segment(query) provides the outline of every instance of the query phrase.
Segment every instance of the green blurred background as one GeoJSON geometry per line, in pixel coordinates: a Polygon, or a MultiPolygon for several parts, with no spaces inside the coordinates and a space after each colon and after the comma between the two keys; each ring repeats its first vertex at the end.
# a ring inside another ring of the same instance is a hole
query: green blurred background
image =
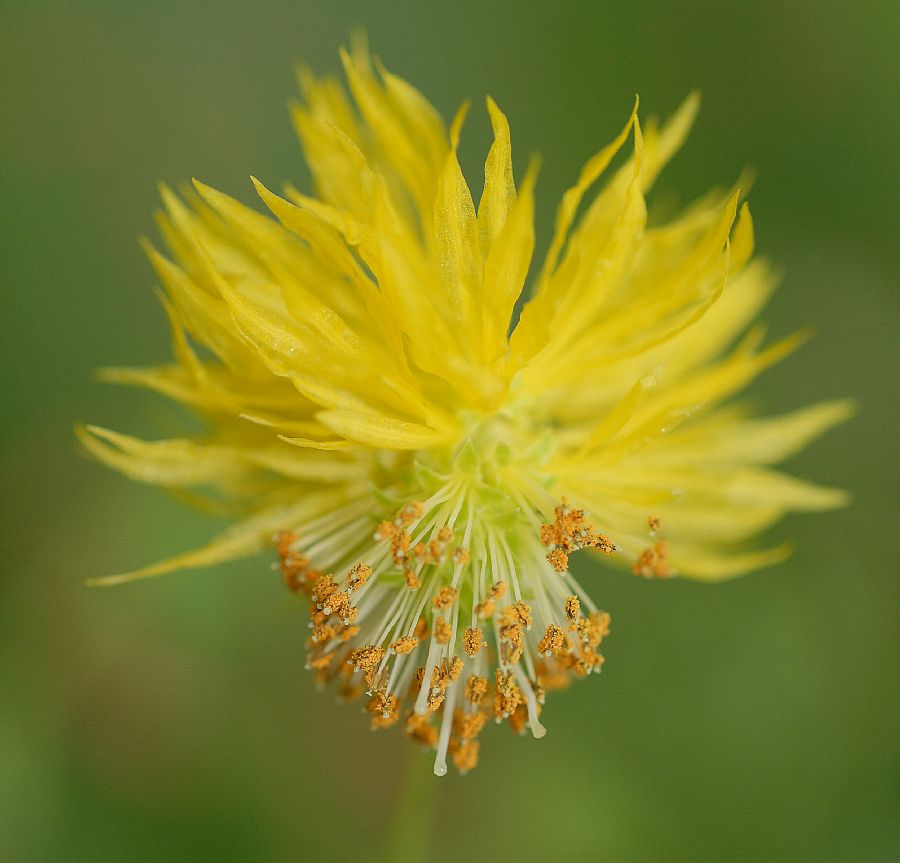
{"type": "MultiPolygon", "coordinates": [[[[796,474],[852,490],[856,503],[845,511],[788,520],[778,531],[796,541],[797,554],[782,566],[722,586],[647,582],[598,569],[581,574],[615,623],[603,675],[547,702],[548,737],[538,743],[489,727],[476,773],[431,780],[429,755],[413,752],[413,768],[426,777],[413,796],[412,860],[893,861],[900,859],[898,792],[897,380],[898,5],[894,2],[660,2],[350,3],[39,2],[2,3],[2,334],[0,672],[0,861],[271,861],[380,859],[408,766],[409,745],[394,733],[371,735],[358,711],[315,693],[302,664],[305,618],[262,559],[108,590],[85,589],[86,576],[119,571],[193,545],[219,527],[155,490],[130,483],[79,456],[71,428],[79,418],[152,437],[178,432],[180,411],[154,396],[94,384],[91,370],[103,364],[149,364],[168,358],[168,333],[136,237],[151,231],[156,182],[199,178],[251,201],[250,172],[273,186],[306,178],[285,106],[294,93],[291,62],[302,56],[318,70],[338,70],[336,48],[360,24],[389,68],[414,81],[447,115],[466,97],[494,96],[510,117],[517,167],[535,150],[544,155],[538,202],[544,242],[556,200],[587,156],[619,130],[637,90],[645,113],[669,113],[692,86],[702,88],[705,106],[688,147],[661,179],[655,199],[666,208],[735,178],[746,164],[759,170],[751,198],[761,250],[786,268],[786,281],[766,315],[776,336],[812,322],[818,338],[756,387],[757,402],[773,411],[827,397],[857,396],[863,411],[789,465],[796,474]]],[[[490,131],[482,109],[468,125],[462,157],[474,185],[490,131]]]]}

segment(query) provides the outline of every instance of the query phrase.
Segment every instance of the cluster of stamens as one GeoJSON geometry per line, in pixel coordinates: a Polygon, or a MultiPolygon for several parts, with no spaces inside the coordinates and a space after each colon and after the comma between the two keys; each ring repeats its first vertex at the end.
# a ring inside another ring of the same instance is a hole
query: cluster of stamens
{"type": "Polygon", "coordinates": [[[586,548],[593,548],[605,554],[611,554],[618,549],[610,538],[603,534],[597,533],[594,528],[585,518],[583,510],[573,509],[568,506],[564,498],[560,505],[554,509],[554,523],[541,525],[540,538],[543,545],[549,548],[546,558],[556,571],[560,573],[567,571],[569,562],[569,555],[574,551],[586,548]]]}
{"type": "MultiPolygon", "coordinates": [[[[313,668],[321,685],[337,680],[340,694],[349,699],[365,694],[372,727],[378,729],[401,723],[408,738],[438,751],[434,772],[443,774],[447,756],[462,773],[477,765],[480,733],[488,717],[507,722],[515,732],[544,735],[539,719],[546,691],[566,687],[572,678],[599,670],[604,660],[596,649],[609,630],[609,616],[604,612],[582,613],[579,596],[561,589],[552,578],[552,591],[526,580],[479,540],[477,566],[470,565],[473,513],[469,513],[462,545],[455,543],[454,525],[427,513],[425,505],[414,501],[376,527],[373,546],[339,579],[313,568],[297,532],[285,531],[273,539],[286,586],[309,599],[310,623],[308,667],[313,668]],[[482,586],[488,558],[508,576],[482,586]],[[525,586],[543,596],[540,602],[521,597],[525,586]],[[536,616],[541,628],[532,633],[536,616]]],[[[576,549],[592,547],[610,554],[616,547],[586,521],[583,511],[570,509],[564,501],[556,510],[554,523],[540,528],[540,540],[552,549],[546,560],[567,580],[567,555],[576,549]],[[566,557],[562,566],[555,565],[556,552],[566,557]]],[[[534,532],[523,539],[539,548],[534,532]]]]}
{"type": "Polygon", "coordinates": [[[408,528],[423,517],[424,512],[420,502],[411,502],[401,509],[393,520],[385,520],[380,523],[373,537],[377,542],[390,541],[391,557],[396,567],[402,571],[407,588],[414,591],[419,589],[421,582],[415,569],[428,564],[438,566],[449,559],[458,564],[465,564],[468,560],[468,551],[460,546],[452,546],[454,535],[453,529],[448,526],[442,527],[430,541],[420,541],[411,547],[411,538],[408,528]]]}

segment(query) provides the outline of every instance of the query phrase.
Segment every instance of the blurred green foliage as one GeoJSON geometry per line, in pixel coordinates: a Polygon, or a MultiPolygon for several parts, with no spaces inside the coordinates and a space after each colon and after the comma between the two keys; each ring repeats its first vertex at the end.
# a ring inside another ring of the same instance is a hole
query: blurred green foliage
{"type": "MultiPolygon", "coordinates": [[[[135,486],[78,456],[71,425],[80,418],[149,436],[170,433],[183,421],[177,409],[152,396],[95,385],[91,371],[100,364],[153,363],[168,356],[168,335],[136,237],[151,230],[157,179],[177,183],[195,176],[250,200],[250,171],[271,185],[306,178],[284,105],[294,92],[291,62],[301,56],[319,70],[337,70],[336,47],[360,24],[389,68],[411,79],[448,115],[463,98],[491,92],[510,117],[518,167],[536,150],[544,155],[538,203],[544,242],[556,199],[589,154],[619,129],[637,90],[645,113],[670,111],[691,87],[702,88],[705,108],[687,148],[658,184],[657,205],[672,207],[754,165],[759,176],[751,198],[761,250],[786,268],[786,282],[765,316],[777,335],[812,322],[818,338],[754,390],[758,403],[772,410],[852,394],[864,405],[860,416],[793,461],[795,473],[852,490],[856,503],[845,511],[790,520],[778,530],[794,539],[798,552],[782,566],[725,585],[651,584],[588,566],[582,579],[614,619],[603,676],[547,701],[548,737],[537,743],[488,728],[478,772],[432,781],[433,813],[414,796],[417,859],[624,861],[890,861],[898,859],[897,472],[897,4],[893,2],[613,0],[425,3],[44,2],[4,2],[0,47],[3,308],[0,350],[5,408],[0,419],[3,561],[0,612],[0,859],[12,861],[267,861],[379,859],[411,753],[398,734],[369,735],[363,716],[314,692],[303,665],[304,617],[260,560],[108,590],[84,589],[84,577],[118,571],[195,544],[218,526],[149,488],[135,486]]],[[[474,111],[462,152],[473,185],[490,134],[482,111],[474,111]]],[[[413,752],[414,768],[430,772],[429,756],[413,752]]]]}

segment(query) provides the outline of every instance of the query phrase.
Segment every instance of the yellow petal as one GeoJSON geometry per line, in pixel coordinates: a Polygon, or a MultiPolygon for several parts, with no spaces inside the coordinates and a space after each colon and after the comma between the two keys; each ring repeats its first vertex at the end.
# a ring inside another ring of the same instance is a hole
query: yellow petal
{"type": "Polygon", "coordinates": [[[169,486],[193,485],[203,483],[218,484],[247,473],[247,468],[227,449],[202,445],[190,440],[180,439],[149,442],[95,426],[78,426],[75,431],[83,446],[98,460],[135,480],[148,483],[169,486]]]}
{"type": "Polygon", "coordinates": [[[459,340],[468,338],[468,334],[456,323],[451,328],[450,313],[445,301],[446,291],[439,271],[421,247],[409,226],[395,213],[383,184],[378,185],[373,221],[375,253],[370,263],[379,287],[392,311],[392,317],[402,333],[412,361],[423,370],[446,380],[459,390],[465,392],[473,375],[471,369],[459,368],[460,354],[459,340]]]}
{"type": "Polygon", "coordinates": [[[355,446],[352,442],[347,440],[317,440],[279,435],[279,438],[286,443],[303,448],[308,448],[329,451],[345,449],[355,446]]]}
{"type": "Polygon", "coordinates": [[[683,547],[673,546],[670,554],[673,567],[680,576],[702,581],[714,582],[727,580],[749,572],[777,564],[787,559],[792,553],[791,544],[784,544],[773,548],[760,551],[739,553],[719,552],[700,547],[683,547]]]}
{"type": "Polygon", "coordinates": [[[455,148],[447,154],[441,175],[434,205],[433,228],[436,240],[441,272],[451,315],[459,325],[469,330],[472,342],[480,347],[483,322],[481,311],[483,268],[475,210],[470,191],[458,163],[455,148]]]}
{"type": "Polygon", "coordinates": [[[440,115],[427,99],[410,83],[386,70],[376,57],[374,62],[382,78],[389,99],[425,158],[427,164],[431,165],[436,177],[448,149],[448,138],[446,126],[440,115]]]}
{"type": "MultiPolygon", "coordinates": [[[[341,318],[336,312],[295,279],[287,268],[278,267],[274,274],[279,277],[275,295],[290,288],[296,319],[313,329],[332,349],[355,355],[360,349],[361,339],[341,318]]],[[[276,222],[259,214],[230,197],[195,180],[194,185],[207,203],[234,225],[246,239],[254,243],[258,254],[262,255],[264,249],[269,248],[276,253],[285,245],[287,234],[276,222]]],[[[270,259],[266,262],[272,267],[277,267],[279,262],[275,259],[270,259]]]]}
{"type": "Polygon", "coordinates": [[[229,367],[249,376],[264,374],[264,366],[239,336],[224,301],[201,288],[182,270],[145,242],[142,246],[173,302],[183,315],[193,336],[201,343],[208,347],[229,367]]]}
{"type": "Polygon", "coordinates": [[[511,362],[516,367],[532,360],[523,377],[529,389],[541,391],[560,374],[558,367],[561,354],[563,365],[568,360],[584,364],[584,358],[572,344],[579,329],[586,329],[595,321],[614,287],[633,259],[646,224],[646,207],[641,184],[643,141],[639,119],[634,115],[626,129],[633,127],[635,157],[633,161],[633,174],[621,203],[621,208],[607,213],[602,221],[583,220],[572,239],[564,261],[556,271],[547,277],[541,293],[525,306],[519,324],[511,339],[511,362]]]}
{"type": "Polygon", "coordinates": [[[744,202],[741,207],[740,212],[734,231],[731,243],[732,257],[732,267],[735,272],[741,270],[751,257],[754,249],[754,232],[752,219],[748,203],[744,202]]]}
{"type": "Polygon", "coordinates": [[[322,111],[318,106],[308,110],[298,105],[292,105],[291,115],[314,181],[316,193],[323,203],[342,211],[359,216],[365,213],[368,207],[368,194],[364,174],[360,169],[360,162],[365,162],[365,155],[361,153],[351,135],[351,129],[336,124],[335,119],[322,111]],[[347,146],[349,140],[355,147],[347,146]]]}
{"type": "Polygon", "coordinates": [[[351,440],[375,447],[400,450],[429,448],[445,441],[446,437],[429,427],[382,415],[361,413],[347,410],[332,410],[320,412],[317,416],[319,420],[336,432],[351,440]]]}
{"type": "Polygon", "coordinates": [[[572,460],[572,464],[577,467],[591,452],[621,430],[634,414],[637,408],[658,383],[663,371],[662,367],[658,367],[649,373],[641,377],[628,393],[587,436],[578,452],[572,460]]]}
{"type": "Polygon", "coordinates": [[[808,331],[803,330],[771,345],[758,354],[751,351],[749,343],[738,347],[728,358],[657,391],[638,412],[628,433],[633,433],[635,428],[665,428],[664,418],[681,410],[693,411],[705,404],[714,404],[740,390],[761,373],[788,355],[805,342],[809,335],[808,331]]]}
{"type": "Polygon", "coordinates": [[[494,135],[494,141],[488,153],[485,165],[485,178],[484,187],[478,210],[478,223],[481,251],[486,259],[489,255],[492,244],[502,231],[509,213],[516,199],[516,193],[513,176],[511,146],[509,125],[507,119],[497,106],[493,99],[487,96],[487,104],[494,135]]]}
{"type": "Polygon", "coordinates": [[[368,58],[358,51],[352,57],[342,49],[341,58],[350,89],[365,120],[377,143],[380,156],[391,168],[415,205],[421,219],[427,219],[434,197],[439,166],[431,163],[429,158],[434,148],[433,134],[426,134],[427,147],[422,146],[422,121],[409,124],[409,92],[402,93],[397,101],[398,89],[395,82],[391,91],[382,87],[368,64],[368,58]]]}
{"type": "Polygon", "coordinates": [[[77,427],[75,432],[86,449],[99,460],[136,480],[164,486],[188,486],[202,484],[222,486],[236,479],[248,476],[253,468],[261,468],[291,479],[306,481],[340,481],[361,476],[359,464],[351,460],[320,458],[291,447],[253,442],[244,447],[182,439],[146,441],[95,426],[77,427]]]}
{"type": "Polygon", "coordinates": [[[639,100],[636,96],[633,109],[625,126],[615,139],[592,157],[583,167],[577,183],[565,192],[557,213],[554,235],[546,259],[540,280],[547,277],[554,270],[571,226],[586,191],[591,187],[607,168],[626,140],[637,117],[639,100]]]}
{"type": "Polygon", "coordinates": [[[294,232],[308,242],[321,258],[328,262],[335,270],[351,279],[359,288],[367,291],[367,301],[375,292],[370,281],[361,270],[355,258],[333,222],[323,218],[321,213],[294,204],[268,190],[258,179],[251,177],[257,192],[265,204],[286,228],[294,232]]]}
{"type": "Polygon", "coordinates": [[[520,192],[492,244],[484,268],[486,356],[489,362],[505,354],[507,348],[509,324],[516,301],[523,291],[534,248],[534,189],[537,172],[537,162],[533,160],[526,174],[520,192]]]}
{"type": "Polygon", "coordinates": [[[357,479],[364,482],[366,476],[360,464],[355,460],[337,456],[330,458],[316,454],[295,445],[291,446],[281,445],[248,448],[234,453],[235,457],[279,475],[303,482],[314,482],[331,483],[357,479]]]}
{"type": "Polygon", "coordinates": [[[289,419],[280,415],[257,412],[255,413],[239,413],[239,418],[258,425],[278,430],[282,434],[322,434],[327,430],[319,423],[315,421],[289,419]]]}
{"type": "Polygon", "coordinates": [[[238,523],[226,530],[202,548],[167,559],[153,565],[122,574],[88,579],[87,584],[91,586],[109,586],[156,576],[182,569],[206,567],[255,554],[268,546],[275,531],[295,526],[301,521],[323,514],[343,502],[344,491],[338,490],[305,495],[301,501],[288,505],[279,505],[264,509],[245,521],[238,523]]]}
{"type": "Polygon", "coordinates": [[[738,420],[726,413],[720,420],[716,413],[698,426],[670,439],[666,447],[650,457],[656,463],[676,464],[682,462],[704,464],[742,463],[765,464],[777,463],[797,453],[809,443],[832,427],[848,419],[855,413],[856,407],[852,401],[840,400],[810,406],[779,417],[760,419],[738,420]]]}
{"type": "Polygon", "coordinates": [[[676,111],[667,121],[659,133],[654,130],[648,134],[647,163],[644,174],[645,190],[651,187],[661,170],[681,148],[689,134],[698,114],[700,105],[700,93],[695,90],[688,95],[676,111]]]}
{"type": "Polygon", "coordinates": [[[843,490],[824,487],[776,472],[754,468],[748,468],[738,472],[726,481],[723,493],[728,499],[757,504],[768,504],[798,511],[820,511],[846,506],[850,499],[849,494],[843,490]]]}

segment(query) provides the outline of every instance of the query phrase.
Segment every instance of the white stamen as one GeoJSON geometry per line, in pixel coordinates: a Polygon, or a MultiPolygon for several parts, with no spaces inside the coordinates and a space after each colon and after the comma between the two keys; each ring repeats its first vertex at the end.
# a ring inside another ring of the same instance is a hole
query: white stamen
{"type": "Polygon", "coordinates": [[[546,730],[542,724],[538,721],[536,698],[531,683],[526,676],[520,667],[517,664],[513,669],[520,688],[525,697],[528,715],[529,727],[535,739],[539,739],[546,735],[546,730]]]}
{"type": "Polygon", "coordinates": [[[447,772],[446,758],[452,725],[454,708],[458,685],[454,683],[448,688],[443,709],[443,714],[434,766],[434,775],[443,777],[447,772]]]}

